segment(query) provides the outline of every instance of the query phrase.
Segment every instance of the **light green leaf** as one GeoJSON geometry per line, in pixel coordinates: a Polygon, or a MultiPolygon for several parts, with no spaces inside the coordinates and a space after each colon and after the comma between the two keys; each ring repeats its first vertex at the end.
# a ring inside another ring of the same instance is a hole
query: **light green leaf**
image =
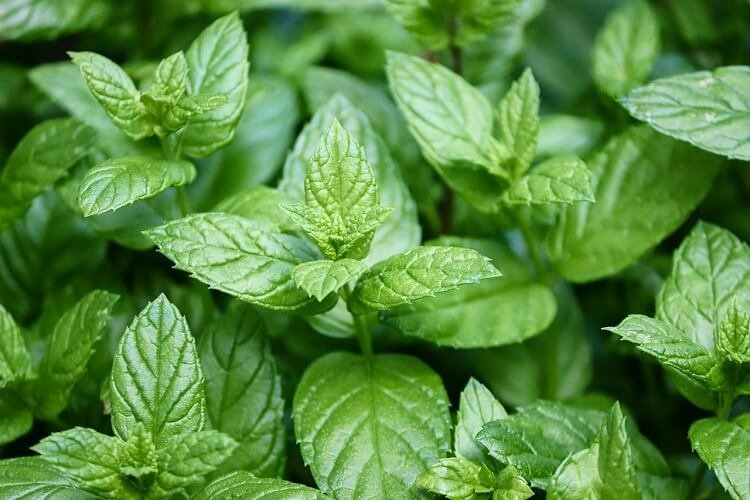
{"type": "Polygon", "coordinates": [[[551,323],[555,316],[556,305],[554,296],[546,286],[531,281],[526,264],[506,247],[491,241],[456,237],[444,237],[429,243],[434,245],[468,247],[490,257],[495,266],[502,271],[503,276],[484,280],[479,283],[468,284],[432,297],[428,297],[382,312],[380,318],[383,323],[399,330],[405,334],[425,339],[438,344],[459,348],[489,347],[519,342],[539,333],[551,323]]]}
{"type": "Polygon", "coordinates": [[[88,153],[96,137],[95,130],[72,119],[55,119],[45,121],[31,129],[21,140],[12,152],[0,174],[0,230],[25,211],[34,198],[67,174],[68,170],[88,153]]]}
{"type": "Polygon", "coordinates": [[[465,458],[454,457],[440,459],[437,463],[432,465],[417,478],[416,486],[432,493],[438,494],[451,499],[472,499],[479,494],[492,492],[495,478],[493,473],[484,465],[479,465],[465,458]]]}
{"type": "Polygon", "coordinates": [[[295,267],[292,276],[297,286],[313,297],[320,301],[331,293],[335,293],[350,282],[356,279],[367,270],[367,265],[360,261],[346,258],[337,261],[323,260],[302,263],[295,267]]]}
{"type": "Polygon", "coordinates": [[[33,425],[33,413],[20,401],[8,393],[0,395],[0,445],[4,445],[10,443],[29,432],[33,425]]]}
{"type": "Polygon", "coordinates": [[[206,378],[206,390],[207,426],[233,437],[239,444],[231,458],[217,468],[217,473],[224,473],[236,470],[246,470],[262,476],[275,476],[283,473],[285,458],[284,452],[285,444],[284,402],[281,396],[281,381],[270,348],[270,344],[263,321],[253,308],[241,303],[234,303],[223,316],[216,320],[202,336],[199,345],[201,361],[206,378]]]}
{"type": "Polygon", "coordinates": [[[496,488],[493,493],[492,500],[525,500],[532,497],[534,493],[531,489],[526,481],[519,473],[515,467],[508,465],[498,474],[496,481],[496,488]]]}
{"type": "Polygon", "coordinates": [[[362,148],[344,128],[335,119],[331,127],[322,138],[305,174],[305,205],[296,207],[282,206],[289,214],[316,242],[321,250],[332,260],[343,257],[364,258],[367,254],[373,233],[390,211],[380,207],[378,191],[373,172],[362,148]]]}
{"type": "Polygon", "coordinates": [[[0,13],[0,32],[5,40],[20,40],[24,41],[45,40],[51,40],[65,34],[78,32],[86,29],[99,27],[107,21],[110,15],[112,6],[104,0],[68,0],[63,3],[53,0],[9,0],[3,4],[3,9],[0,13]]]}
{"type": "Polygon", "coordinates": [[[481,210],[493,210],[504,184],[496,175],[507,177],[508,173],[500,166],[510,155],[510,151],[492,137],[493,121],[492,107],[482,93],[468,84],[459,76],[440,65],[430,63],[421,58],[389,52],[387,70],[389,84],[396,101],[425,157],[452,188],[481,210]]]}
{"type": "Polygon", "coordinates": [[[632,116],[647,123],[663,134],[685,141],[708,151],[732,158],[750,161],[750,143],[745,132],[750,123],[750,105],[746,100],[750,85],[750,66],[729,66],[720,68],[712,72],[702,71],[660,79],[632,91],[620,101],[632,116]]]}
{"type": "Polygon", "coordinates": [[[0,389],[7,384],[19,380],[23,380],[31,375],[31,359],[26,347],[25,342],[20,329],[8,311],[0,303],[0,389]]]}
{"type": "Polygon", "coordinates": [[[620,409],[619,404],[615,403],[590,447],[568,456],[559,467],[550,482],[548,497],[552,500],[578,500],[584,498],[621,498],[625,500],[639,500],[643,498],[639,489],[627,430],[625,424],[625,418],[620,409]]]}
{"type": "Polygon", "coordinates": [[[623,95],[646,80],[660,51],[659,20],[645,0],[629,0],[608,16],[604,26],[597,35],[592,52],[592,76],[598,88],[603,92],[614,97],[623,95]]]}
{"type": "Polygon", "coordinates": [[[159,247],[162,253],[175,262],[177,268],[190,272],[196,278],[212,287],[251,303],[272,309],[290,311],[327,309],[334,304],[321,304],[296,287],[292,278],[293,269],[301,262],[319,259],[319,254],[300,238],[292,235],[276,232],[267,227],[239,216],[219,213],[204,213],[186,217],[145,232],[159,247]]]}
{"type": "Polygon", "coordinates": [[[33,411],[39,418],[54,419],[67,406],[70,395],[76,383],[85,374],[88,361],[94,351],[94,346],[101,337],[118,296],[105,291],[94,290],[83,297],[71,308],[64,313],[56,323],[38,370],[38,378],[32,382],[36,406],[33,411]]]}
{"type": "Polygon", "coordinates": [[[741,500],[750,497],[750,431],[734,422],[723,421],[717,418],[701,419],[692,424],[689,431],[690,442],[693,448],[704,462],[713,470],[721,484],[734,500],[741,500]]]}
{"type": "Polygon", "coordinates": [[[363,274],[354,289],[348,306],[351,311],[356,314],[387,309],[456,288],[460,285],[478,282],[483,279],[502,276],[489,259],[472,249],[456,247],[434,247],[419,247],[388,259],[376,265],[363,274]]]}
{"type": "Polygon", "coordinates": [[[502,405],[487,388],[472,377],[460,395],[459,409],[457,415],[457,422],[454,431],[454,452],[457,457],[462,457],[476,463],[488,462],[486,453],[476,440],[477,435],[485,424],[506,417],[507,413],[502,405]]]}
{"type": "Polygon", "coordinates": [[[173,105],[167,107],[165,114],[164,112],[162,123],[167,130],[172,131],[176,131],[181,129],[187,125],[195,117],[214,110],[227,104],[229,99],[223,94],[197,94],[190,96],[184,97],[173,105]]]}
{"type": "Polygon", "coordinates": [[[105,435],[91,429],[80,427],[75,427],[66,431],[53,433],[31,448],[46,460],[88,490],[120,498],[139,498],[133,484],[120,474],[120,450],[125,444],[115,437],[105,435]]]}
{"type": "Polygon", "coordinates": [[[499,105],[497,112],[499,139],[513,153],[513,158],[509,162],[512,176],[517,177],[523,174],[533,162],[536,150],[539,132],[539,119],[538,115],[540,98],[540,92],[539,87],[530,69],[526,69],[522,75],[510,88],[499,105]]]}
{"type": "Polygon", "coordinates": [[[164,191],[170,187],[181,186],[192,182],[196,175],[196,170],[192,163],[185,161],[165,160],[139,155],[109,159],[95,166],[88,171],[81,182],[79,189],[78,202],[84,216],[96,215],[130,205],[136,201],[146,199],[164,191]]]}
{"type": "Polygon", "coordinates": [[[126,330],[115,355],[111,380],[112,426],[117,436],[127,441],[138,423],[143,424],[152,436],[157,450],[176,440],[202,430],[205,420],[205,398],[204,381],[197,356],[194,341],[186,321],[174,305],[169,302],[163,294],[140,311],[126,330]]]}
{"type": "Polygon", "coordinates": [[[546,114],[539,119],[539,131],[536,157],[547,157],[559,155],[575,155],[582,156],[587,155],[600,140],[604,131],[604,126],[602,122],[595,119],[563,114],[546,114]]]}
{"type": "Polygon", "coordinates": [[[50,463],[40,457],[24,457],[0,461],[0,498],[40,498],[60,500],[93,500],[99,497],[81,490],[73,480],[67,477],[50,463]]]}
{"type": "Polygon", "coordinates": [[[726,314],[719,325],[717,340],[717,348],[723,357],[729,359],[738,364],[745,363],[750,363],[750,314],[739,306],[738,302],[735,299],[731,304],[726,314]]]}
{"type": "Polygon", "coordinates": [[[503,201],[509,205],[521,204],[525,205],[538,204],[560,203],[567,204],[579,201],[595,202],[592,190],[591,174],[583,161],[575,156],[559,156],[548,160],[536,166],[527,174],[515,181],[503,194],[503,201]]]}
{"type": "Polygon", "coordinates": [[[193,96],[197,94],[224,94],[228,102],[212,111],[195,116],[179,133],[183,154],[194,157],[202,157],[207,155],[231,141],[245,104],[248,76],[248,46],[244,29],[238,14],[235,12],[218,19],[209,26],[192,42],[185,55],[189,71],[187,83],[188,95],[193,96]]]}
{"type": "Polygon", "coordinates": [[[671,140],[645,127],[634,127],[613,138],[588,164],[593,180],[593,190],[596,203],[580,202],[572,204],[561,213],[560,221],[550,233],[547,244],[550,259],[564,277],[576,283],[593,281],[619,272],[656,245],[678,227],[705,196],[720,165],[719,159],[712,155],[704,154],[687,145],[671,140]],[[673,165],[684,165],[676,170],[673,165]]]}
{"type": "Polygon", "coordinates": [[[618,335],[623,339],[633,343],[641,350],[654,357],[662,364],[675,370],[711,390],[718,390],[722,387],[724,380],[718,356],[685,333],[665,322],[642,315],[630,315],[616,327],[605,328],[618,335]]]}
{"type": "MultiPolygon", "coordinates": [[[[151,476],[156,473],[158,469],[156,449],[151,435],[144,425],[145,424],[139,422],[133,427],[126,443],[120,448],[119,461],[119,469],[121,473],[138,479],[151,476]]],[[[111,400],[111,393],[109,397],[111,400]]]]}
{"type": "Polygon", "coordinates": [[[165,97],[171,102],[176,102],[181,98],[185,91],[188,72],[187,63],[183,51],[178,51],[160,62],[154,73],[151,90],[154,94],[165,97]]]}
{"type": "Polygon", "coordinates": [[[329,130],[334,120],[338,120],[342,125],[362,147],[375,175],[381,205],[393,209],[391,215],[375,230],[366,262],[373,264],[393,255],[409,249],[419,244],[421,231],[418,223],[416,206],[401,176],[401,170],[391,155],[383,140],[374,130],[367,117],[342,95],[337,94],[322,104],[300,134],[284,165],[284,173],[278,188],[300,202],[304,197],[304,179],[307,166],[325,132],[329,130]]]}
{"type": "Polygon", "coordinates": [[[278,227],[283,232],[293,232],[297,228],[285,213],[278,209],[281,203],[291,203],[293,200],[280,191],[266,186],[257,186],[238,193],[224,200],[215,207],[214,211],[237,215],[256,221],[261,224],[267,224],[278,227]]]}
{"type": "Polygon", "coordinates": [[[305,462],[309,465],[316,482],[323,491],[341,499],[372,497],[388,491],[391,496],[401,498],[418,498],[411,488],[420,474],[444,455],[450,446],[450,419],[447,396],[439,377],[418,359],[401,355],[380,355],[370,358],[348,353],[332,353],[319,359],[309,366],[298,385],[293,404],[295,432],[305,462]]]}
{"type": "Polygon", "coordinates": [[[237,442],[225,434],[215,430],[205,430],[173,438],[169,444],[157,451],[159,470],[151,490],[161,496],[168,496],[184,493],[186,488],[202,481],[205,476],[213,471],[230,457],[237,446],[237,442]]]}
{"type": "Polygon", "coordinates": [[[516,413],[487,424],[477,436],[477,440],[486,447],[491,456],[518,469],[523,477],[534,487],[544,489],[557,468],[567,456],[588,447],[594,438],[603,420],[604,413],[598,411],[571,407],[559,403],[540,401],[527,406],[520,407],[516,413]]]}
{"type": "Polygon", "coordinates": [[[480,40],[492,31],[514,20],[520,0],[484,0],[477,2],[446,2],[431,0],[422,1],[406,0],[386,0],[385,5],[396,20],[410,32],[421,45],[434,50],[444,49],[451,41],[451,23],[454,23],[455,42],[461,46],[480,40]]]}
{"type": "Polygon", "coordinates": [[[198,492],[192,499],[197,500],[214,500],[218,498],[240,498],[248,500],[325,500],[327,497],[318,491],[309,487],[289,482],[279,479],[259,478],[246,471],[239,471],[224,476],[214,481],[198,492]]]}
{"type": "Polygon", "coordinates": [[[671,274],[665,281],[657,298],[656,317],[681,331],[689,339],[713,353],[722,321],[727,315],[734,300],[742,304],[750,303],[750,247],[729,231],[707,223],[699,222],[675,252],[671,274]]]}
{"type": "Polygon", "coordinates": [[[93,95],[101,105],[111,120],[131,138],[137,140],[153,135],[153,123],[140,99],[140,94],[133,82],[121,67],[104,56],[91,52],[69,52],[71,59],[78,67],[93,95]]]}

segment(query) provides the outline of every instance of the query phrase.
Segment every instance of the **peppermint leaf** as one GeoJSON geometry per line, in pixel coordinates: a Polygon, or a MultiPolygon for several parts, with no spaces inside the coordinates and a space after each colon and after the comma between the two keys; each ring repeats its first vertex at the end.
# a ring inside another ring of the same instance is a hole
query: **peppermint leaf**
{"type": "Polygon", "coordinates": [[[281,396],[281,381],[270,347],[265,325],[254,309],[241,303],[232,304],[227,312],[213,323],[201,338],[199,346],[201,363],[206,377],[206,394],[207,426],[227,434],[237,441],[238,445],[231,457],[217,468],[217,473],[245,470],[264,476],[271,476],[283,473],[285,444],[284,402],[281,396]]]}
{"type": "Polygon", "coordinates": [[[78,484],[66,476],[50,463],[40,457],[24,457],[0,461],[0,495],[4,498],[49,498],[93,500],[99,497],[78,488],[78,484]]]}
{"type": "Polygon", "coordinates": [[[235,12],[218,19],[205,29],[192,43],[185,54],[188,68],[187,90],[189,95],[206,94],[224,94],[228,102],[209,112],[194,116],[186,127],[179,132],[182,152],[190,157],[204,157],[231,141],[245,105],[248,77],[248,46],[245,32],[239,15],[235,12]]]}
{"type": "Polygon", "coordinates": [[[273,231],[266,227],[239,216],[217,213],[206,213],[193,215],[168,223],[145,233],[178,268],[192,273],[199,280],[245,301],[272,309],[294,311],[305,309],[310,311],[330,308],[328,301],[322,305],[294,285],[292,277],[293,269],[302,262],[316,260],[319,256],[306,242],[298,237],[273,231]]]}
{"type": "Polygon", "coordinates": [[[178,51],[160,62],[154,73],[151,91],[157,95],[166,97],[171,102],[177,102],[184,93],[186,89],[186,84],[188,72],[187,63],[183,51],[178,51]]]}
{"type": "Polygon", "coordinates": [[[430,492],[444,496],[450,499],[463,499],[472,498],[476,495],[493,492],[494,474],[484,465],[479,465],[465,458],[452,457],[442,459],[431,466],[417,478],[416,485],[430,492]]]}
{"type": "Polygon", "coordinates": [[[201,490],[194,496],[194,500],[211,500],[222,497],[227,498],[241,498],[249,500],[284,500],[292,498],[296,500],[323,500],[328,498],[317,490],[301,485],[279,479],[263,478],[257,477],[248,472],[239,471],[224,476],[214,481],[201,490]]]}
{"type": "Polygon", "coordinates": [[[26,434],[32,429],[33,423],[33,414],[17,397],[7,392],[0,396],[0,445],[4,445],[12,442],[26,434]]]}
{"type": "Polygon", "coordinates": [[[485,424],[506,417],[507,413],[502,405],[487,388],[472,377],[461,394],[456,426],[454,432],[454,451],[457,457],[461,457],[476,463],[488,462],[488,458],[482,448],[476,440],[477,435],[485,424]]]}
{"type": "Polygon", "coordinates": [[[750,105],[744,100],[750,88],[750,68],[743,66],[728,66],[716,69],[712,72],[702,71],[660,79],[632,91],[620,101],[632,116],[647,123],[659,132],[692,144],[702,149],[731,158],[750,160],[750,145],[744,132],[750,119],[750,105]]]}
{"type": "Polygon", "coordinates": [[[351,259],[341,259],[336,261],[324,260],[302,263],[295,267],[292,276],[297,286],[313,297],[320,301],[330,294],[336,292],[350,282],[356,279],[367,270],[367,266],[363,262],[351,259]]]}
{"type": "Polygon", "coordinates": [[[195,167],[188,161],[163,160],[140,155],[109,159],[95,166],[87,172],[80,184],[78,196],[78,202],[82,212],[85,217],[116,210],[140,200],[150,198],[170,187],[181,186],[192,182],[196,175],[195,167]]]}
{"type": "Polygon", "coordinates": [[[31,359],[27,349],[20,329],[8,311],[0,303],[0,388],[17,380],[23,380],[31,375],[31,359]]]}
{"type": "Polygon", "coordinates": [[[138,424],[142,424],[150,433],[158,450],[176,439],[181,439],[201,430],[205,421],[205,396],[204,381],[197,356],[194,341],[184,316],[161,294],[140,312],[126,330],[115,355],[111,380],[112,426],[117,436],[127,441],[138,424]]]}
{"type": "Polygon", "coordinates": [[[87,364],[94,351],[94,346],[101,337],[105,326],[119,297],[106,291],[94,290],[83,297],[71,308],[62,315],[55,325],[40,364],[38,378],[32,382],[35,404],[34,412],[39,418],[54,419],[67,405],[75,385],[86,371],[87,364]]]}
{"type": "Polygon", "coordinates": [[[418,359],[401,355],[380,355],[370,358],[347,353],[333,353],[320,358],[308,367],[296,390],[293,405],[295,435],[300,444],[302,455],[322,491],[340,499],[358,498],[385,492],[400,498],[418,498],[412,490],[416,478],[448,450],[450,437],[450,417],[448,411],[448,400],[439,377],[418,359]],[[347,438],[341,439],[342,432],[347,438]]]}
{"type": "Polygon", "coordinates": [[[283,193],[275,189],[264,186],[256,186],[225,199],[215,207],[215,211],[241,216],[255,221],[261,224],[267,224],[277,227],[284,232],[293,232],[296,228],[287,215],[278,209],[281,203],[291,203],[292,199],[288,197],[283,193]]]}
{"type": "Polygon", "coordinates": [[[92,52],[68,52],[71,59],[78,67],[92,93],[112,121],[126,134],[133,139],[138,140],[153,135],[153,125],[149,116],[140,100],[140,94],[133,82],[120,66],[103,56],[92,52]]]}
{"type": "Polygon", "coordinates": [[[539,120],[538,113],[539,109],[540,93],[539,87],[530,69],[526,69],[520,78],[513,84],[500,103],[497,112],[499,139],[513,154],[510,167],[511,172],[514,177],[520,176],[527,170],[534,160],[539,133],[539,120]]]}
{"type": "Polygon", "coordinates": [[[748,469],[750,462],[750,431],[734,422],[729,422],[714,418],[699,420],[692,424],[689,431],[689,436],[692,447],[700,457],[714,472],[720,483],[733,499],[738,500],[746,498],[750,495],[750,475],[748,469]]]}
{"type": "Polygon", "coordinates": [[[532,168],[530,172],[517,180],[503,193],[503,202],[512,205],[520,204],[524,205],[558,203],[568,204],[580,201],[595,202],[592,190],[591,174],[583,161],[574,156],[559,156],[546,161],[532,168]]]}
{"type": "Polygon", "coordinates": [[[354,289],[348,308],[355,314],[388,309],[456,288],[460,285],[478,282],[483,279],[502,276],[488,258],[471,249],[456,247],[419,247],[388,259],[368,270],[360,279],[354,289]]]}
{"type": "Polygon", "coordinates": [[[708,192],[719,165],[716,157],[702,154],[690,146],[673,141],[644,127],[634,127],[615,137],[588,163],[593,182],[593,193],[597,203],[581,202],[572,204],[561,213],[559,222],[550,233],[547,244],[551,260],[563,276],[574,282],[588,282],[609,276],[625,268],[671,233],[681,224],[708,192]],[[689,168],[675,169],[674,164],[689,165],[689,168]]]}
{"type": "Polygon", "coordinates": [[[496,488],[493,493],[493,500],[525,500],[535,495],[524,478],[519,473],[515,467],[509,465],[503,468],[496,478],[496,488]]]}
{"type": "Polygon", "coordinates": [[[120,498],[139,498],[137,491],[129,481],[120,474],[119,462],[122,448],[124,444],[117,438],[105,435],[91,429],[80,427],[75,427],[66,431],[53,433],[31,448],[46,460],[88,490],[108,495],[114,495],[120,498]]]}
{"type": "Polygon", "coordinates": [[[750,314],[741,308],[735,299],[731,304],[726,314],[719,325],[717,340],[717,348],[721,355],[729,359],[738,364],[745,363],[750,363],[750,314]]]}
{"type": "Polygon", "coordinates": [[[592,76],[598,88],[603,92],[614,97],[621,96],[645,81],[660,51],[659,22],[654,12],[644,0],[628,0],[608,17],[604,26],[598,34],[592,52],[592,76]]]}

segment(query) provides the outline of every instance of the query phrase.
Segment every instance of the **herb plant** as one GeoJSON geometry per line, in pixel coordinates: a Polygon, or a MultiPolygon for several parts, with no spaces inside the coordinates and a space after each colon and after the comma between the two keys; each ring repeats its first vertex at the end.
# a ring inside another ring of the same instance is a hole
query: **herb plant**
{"type": "Polygon", "coordinates": [[[748,37],[750,6],[746,1],[657,0],[192,0],[188,1],[0,0],[0,416],[0,498],[222,499],[226,498],[373,499],[750,499],[750,174],[748,37]]]}

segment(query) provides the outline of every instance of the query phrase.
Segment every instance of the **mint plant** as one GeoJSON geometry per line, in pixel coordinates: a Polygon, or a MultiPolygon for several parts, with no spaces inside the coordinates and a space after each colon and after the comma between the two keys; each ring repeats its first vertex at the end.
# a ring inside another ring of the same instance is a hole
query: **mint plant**
{"type": "Polygon", "coordinates": [[[0,13],[0,498],[222,499],[227,498],[524,500],[750,499],[750,172],[747,167],[747,28],[750,6],[747,1],[647,0],[207,0],[110,3],[104,0],[5,0],[0,13]]]}

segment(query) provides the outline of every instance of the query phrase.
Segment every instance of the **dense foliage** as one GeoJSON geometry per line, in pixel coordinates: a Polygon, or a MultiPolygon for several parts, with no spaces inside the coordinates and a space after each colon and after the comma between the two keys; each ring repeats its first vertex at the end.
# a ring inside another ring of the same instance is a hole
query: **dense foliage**
{"type": "Polygon", "coordinates": [[[0,0],[0,498],[102,498],[491,499],[750,499],[750,232],[750,130],[749,3],[741,0],[125,0],[0,0]]]}

